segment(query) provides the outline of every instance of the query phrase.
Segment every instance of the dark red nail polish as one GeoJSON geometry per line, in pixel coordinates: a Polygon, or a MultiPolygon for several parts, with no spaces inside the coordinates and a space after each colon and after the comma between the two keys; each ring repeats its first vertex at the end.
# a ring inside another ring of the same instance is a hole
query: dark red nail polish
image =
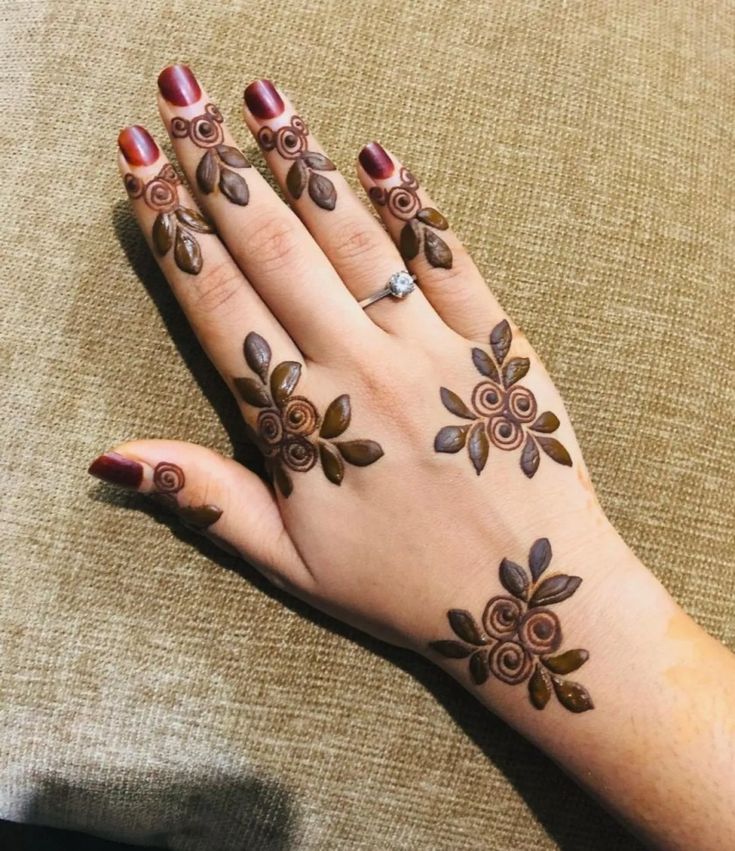
{"type": "Polygon", "coordinates": [[[147,130],[141,126],[135,125],[127,127],[121,131],[118,137],[118,145],[127,162],[131,165],[138,166],[146,166],[155,162],[159,155],[159,148],[147,130]]]}
{"type": "Polygon", "coordinates": [[[245,90],[244,97],[247,107],[254,116],[261,119],[267,119],[276,117],[282,113],[285,107],[282,98],[272,83],[268,80],[263,79],[252,82],[245,90]]]}
{"type": "Polygon", "coordinates": [[[201,96],[201,89],[194,75],[188,66],[176,64],[165,68],[158,77],[158,84],[160,92],[169,103],[179,106],[187,106],[197,101],[201,96]]]}
{"type": "Polygon", "coordinates": [[[377,142],[371,142],[362,149],[359,154],[359,159],[360,163],[369,176],[376,179],[385,179],[390,177],[394,172],[394,165],[392,160],[382,146],[377,142]]]}
{"type": "Polygon", "coordinates": [[[108,483],[131,488],[139,488],[143,477],[143,468],[141,464],[113,452],[109,452],[102,455],[93,461],[88,470],[90,474],[108,483]]]}

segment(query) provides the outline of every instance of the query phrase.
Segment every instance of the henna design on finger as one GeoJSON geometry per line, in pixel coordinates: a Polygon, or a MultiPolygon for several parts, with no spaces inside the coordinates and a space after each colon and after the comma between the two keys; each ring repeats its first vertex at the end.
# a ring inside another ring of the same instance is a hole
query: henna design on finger
{"type": "Polygon", "coordinates": [[[263,454],[267,472],[283,496],[288,497],[293,491],[292,472],[307,472],[319,463],[326,478],[335,485],[341,485],[345,471],[345,462],[353,466],[368,467],[384,455],[382,447],[373,440],[337,440],[349,427],[351,419],[350,397],[344,393],[332,401],[322,417],[313,403],[303,396],[293,395],[301,375],[301,364],[291,361],[281,362],[271,369],[271,349],[265,339],[255,332],[250,332],[245,339],[243,349],[246,363],[258,378],[240,377],[232,379],[239,397],[247,404],[259,409],[255,428],[248,427],[250,438],[263,454]]]}
{"type": "Polygon", "coordinates": [[[556,463],[572,467],[572,460],[566,448],[556,438],[549,436],[561,425],[558,417],[550,411],[539,413],[535,397],[527,388],[517,383],[525,376],[531,366],[528,358],[508,357],[512,341],[512,333],[508,321],[502,320],[490,333],[492,356],[481,348],[472,349],[472,361],[484,379],[474,387],[469,406],[454,392],[444,387],[440,388],[441,400],[445,408],[458,417],[472,421],[472,425],[446,426],[437,433],[434,443],[435,451],[441,453],[456,453],[466,446],[470,460],[479,476],[485,466],[491,445],[505,451],[515,450],[523,446],[520,458],[521,469],[528,478],[532,478],[538,470],[540,459],[539,448],[556,463]]]}
{"type": "Polygon", "coordinates": [[[544,710],[553,692],[563,707],[571,712],[580,713],[594,708],[591,696],[581,684],[562,678],[583,665],[590,658],[587,650],[579,648],[556,654],[562,642],[562,631],[558,615],[547,607],[562,602],[574,594],[582,582],[581,577],[557,574],[541,578],[553,558],[549,540],[541,537],[532,544],[528,559],[528,570],[504,557],[499,566],[499,579],[507,594],[496,595],[486,604],[480,625],[469,611],[454,608],[447,613],[450,628],[459,639],[431,641],[428,646],[442,656],[451,659],[469,659],[469,675],[478,687],[493,677],[510,686],[528,682],[529,699],[536,709],[544,710]]]}
{"type": "Polygon", "coordinates": [[[429,264],[434,267],[451,269],[453,260],[452,254],[447,244],[435,231],[448,229],[448,221],[437,209],[421,206],[418,194],[419,182],[405,165],[400,171],[401,184],[387,188],[375,186],[369,188],[368,194],[371,200],[379,206],[383,206],[395,217],[405,222],[399,234],[399,250],[403,259],[407,261],[413,260],[423,248],[424,255],[429,264]]]}
{"type": "Polygon", "coordinates": [[[198,147],[206,149],[196,169],[196,178],[197,186],[203,194],[207,195],[219,190],[230,202],[240,206],[248,205],[249,198],[249,188],[244,178],[232,169],[250,168],[251,164],[238,148],[224,144],[224,135],[222,127],[223,117],[218,107],[212,103],[206,103],[204,113],[189,120],[180,116],[174,117],[171,122],[171,133],[174,138],[188,138],[198,147]]]}
{"type": "Polygon", "coordinates": [[[165,256],[173,246],[175,264],[184,272],[195,275],[200,273],[203,262],[200,246],[193,233],[214,233],[214,227],[195,210],[182,206],[179,201],[178,192],[179,178],[171,164],[167,163],[154,178],[146,182],[131,173],[126,173],[123,179],[128,195],[133,199],[141,198],[150,209],[158,213],[152,228],[152,239],[156,252],[161,256],[165,256]]]}
{"type": "Polygon", "coordinates": [[[185,482],[185,476],[183,470],[178,466],[169,462],[161,462],[154,468],[153,479],[154,489],[147,494],[158,503],[179,516],[183,524],[194,531],[203,532],[220,518],[223,511],[215,505],[207,504],[195,506],[180,506],[177,494],[183,489],[185,482]]]}
{"type": "Polygon", "coordinates": [[[320,208],[330,211],[335,208],[337,195],[334,183],[319,172],[335,170],[335,165],[323,154],[308,150],[308,138],[309,132],[306,122],[297,115],[293,115],[289,124],[273,129],[267,126],[261,127],[257,135],[258,144],[265,151],[276,151],[282,158],[293,161],[286,175],[286,188],[291,197],[298,200],[306,188],[310,197],[320,208]]]}

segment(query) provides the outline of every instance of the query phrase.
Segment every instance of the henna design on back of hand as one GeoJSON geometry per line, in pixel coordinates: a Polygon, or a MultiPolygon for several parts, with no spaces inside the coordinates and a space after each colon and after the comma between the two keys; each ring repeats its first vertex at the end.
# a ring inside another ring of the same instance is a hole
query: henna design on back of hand
{"type": "Polygon", "coordinates": [[[125,174],[124,183],[129,196],[134,199],[142,198],[147,206],[158,213],[152,228],[152,239],[156,252],[164,257],[173,246],[176,265],[184,272],[195,275],[201,271],[203,261],[199,244],[193,233],[213,233],[214,229],[197,211],[183,206],[179,203],[178,188],[180,181],[173,167],[168,162],[155,177],[145,183],[138,177],[130,173],[125,174]]]}
{"type": "Polygon", "coordinates": [[[308,150],[308,128],[306,122],[295,114],[288,125],[282,126],[274,130],[267,126],[261,127],[257,135],[258,144],[265,152],[274,150],[284,159],[293,161],[286,175],[286,187],[291,197],[297,200],[302,196],[304,189],[308,189],[309,196],[320,208],[330,211],[335,208],[337,195],[333,182],[319,172],[336,170],[334,164],[323,154],[308,150]]]}
{"type": "Polygon", "coordinates": [[[399,251],[404,260],[409,261],[415,258],[423,248],[424,255],[431,266],[448,269],[452,267],[453,258],[451,251],[445,242],[435,231],[448,229],[448,221],[437,209],[421,206],[417,191],[419,184],[414,175],[404,166],[400,172],[401,184],[388,188],[371,186],[368,193],[372,201],[380,206],[386,206],[392,215],[405,222],[399,237],[399,251]]]}
{"type": "Polygon", "coordinates": [[[180,506],[177,494],[182,490],[185,484],[185,476],[183,470],[178,466],[169,462],[161,462],[154,468],[153,479],[154,489],[147,495],[169,510],[178,515],[185,526],[197,532],[202,532],[218,520],[222,514],[222,510],[216,506],[210,504],[195,506],[180,506]]]}
{"type": "Polygon", "coordinates": [[[171,134],[176,138],[188,137],[198,147],[207,149],[196,168],[196,183],[201,192],[206,195],[213,193],[217,189],[232,203],[242,206],[247,205],[249,200],[249,188],[244,178],[232,169],[250,168],[251,164],[238,148],[223,143],[224,135],[222,128],[223,117],[218,107],[211,102],[205,105],[205,112],[189,120],[178,115],[171,120],[171,134]]]}
{"type": "Polygon", "coordinates": [[[481,348],[472,349],[472,361],[484,380],[475,386],[469,406],[454,392],[444,387],[440,389],[441,400],[446,409],[458,417],[472,421],[472,425],[446,426],[437,433],[434,443],[435,452],[456,453],[466,446],[469,456],[478,476],[485,467],[491,445],[507,452],[522,447],[520,466],[526,476],[531,479],[537,471],[540,461],[539,448],[556,463],[572,467],[572,460],[566,448],[556,439],[549,435],[558,429],[560,422],[556,415],[549,411],[538,413],[537,402],[531,391],[518,383],[528,372],[531,363],[528,358],[508,357],[512,341],[512,333],[508,321],[502,320],[490,334],[491,356],[481,348]]]}
{"type": "Polygon", "coordinates": [[[250,438],[263,454],[267,471],[282,495],[287,498],[294,490],[290,472],[307,472],[320,463],[325,476],[332,484],[341,485],[345,470],[344,463],[362,467],[372,464],[383,456],[382,446],[371,440],[334,440],[348,429],[351,419],[350,397],[344,393],[333,400],[322,417],[313,403],[303,396],[294,394],[301,372],[301,364],[291,361],[281,362],[271,369],[271,349],[265,339],[255,332],[250,332],[244,342],[244,356],[249,367],[257,375],[257,379],[246,377],[234,378],[234,384],[240,398],[247,404],[260,409],[254,430],[247,425],[250,438]]]}
{"type": "Polygon", "coordinates": [[[527,682],[530,701],[535,708],[542,710],[547,704],[553,692],[564,708],[577,714],[594,708],[590,695],[581,684],[562,678],[583,665],[589,658],[589,652],[580,648],[557,653],[562,643],[562,633],[559,618],[548,606],[562,602],[574,594],[582,582],[580,577],[558,574],[541,578],[550,564],[552,553],[548,539],[542,538],[535,541],[530,550],[528,562],[529,571],[507,559],[502,560],[499,567],[500,582],[508,593],[492,597],[485,607],[480,625],[467,610],[452,609],[447,614],[450,627],[460,641],[452,639],[429,642],[429,646],[441,656],[451,659],[469,658],[469,675],[476,685],[482,685],[492,676],[509,685],[527,682]]]}

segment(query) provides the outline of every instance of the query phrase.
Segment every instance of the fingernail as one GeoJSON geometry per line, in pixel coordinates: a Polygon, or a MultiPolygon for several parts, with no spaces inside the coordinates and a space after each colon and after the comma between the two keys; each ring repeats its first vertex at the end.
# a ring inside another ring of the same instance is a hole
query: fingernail
{"type": "Polygon", "coordinates": [[[394,172],[394,165],[392,160],[382,146],[377,142],[371,142],[362,149],[359,154],[359,162],[370,177],[377,179],[385,179],[390,177],[394,172]]]}
{"type": "Polygon", "coordinates": [[[90,474],[108,483],[130,488],[138,488],[142,482],[143,474],[143,467],[140,463],[126,458],[114,452],[110,452],[102,455],[93,461],[88,470],[90,474]]]}
{"type": "Polygon", "coordinates": [[[187,106],[197,101],[201,96],[201,89],[194,75],[188,66],[179,64],[166,67],[160,74],[158,78],[158,84],[160,92],[169,103],[179,106],[187,106]]]}
{"type": "Polygon", "coordinates": [[[159,148],[147,130],[141,126],[136,125],[123,128],[118,137],[118,145],[124,157],[129,164],[136,166],[146,166],[155,162],[159,155],[159,148]]]}
{"type": "Polygon", "coordinates": [[[284,111],[284,104],[280,95],[272,83],[268,80],[263,79],[252,82],[245,90],[244,97],[247,107],[254,116],[261,119],[267,119],[276,117],[284,111]]]}

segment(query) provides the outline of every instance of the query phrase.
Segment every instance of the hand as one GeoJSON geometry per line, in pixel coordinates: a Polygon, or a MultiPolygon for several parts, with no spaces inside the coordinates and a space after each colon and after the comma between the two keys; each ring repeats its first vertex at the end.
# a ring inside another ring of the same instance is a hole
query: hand
{"type": "Polygon", "coordinates": [[[137,126],[121,132],[119,163],[136,217],[205,350],[242,405],[243,427],[263,453],[273,487],[240,465],[199,446],[167,441],[129,442],[95,460],[89,472],[153,496],[221,545],[258,566],[275,584],[380,638],[425,653],[549,754],[650,841],[674,848],[716,848],[735,826],[730,800],[735,739],[735,664],[731,655],[696,626],[622,543],[597,502],[563,403],[527,340],[503,312],[445,219],[408,169],[375,142],[360,151],[358,177],[384,223],[384,230],[360,202],[286,98],[265,80],[245,89],[245,118],[291,208],[287,208],[235,145],[221,115],[186,67],[174,65],[159,76],[161,115],[196,200],[191,197],[147,131],[137,126]],[[372,299],[392,280],[394,295],[372,299]]]}
{"type": "MultiPolygon", "coordinates": [[[[117,449],[135,485],[184,510],[190,523],[198,507],[211,506],[199,521],[212,536],[260,567],[275,583],[383,639],[424,651],[442,627],[443,611],[474,587],[494,587],[497,555],[527,552],[534,539],[549,536],[557,553],[606,531],[563,403],[522,333],[509,322],[459,241],[418,182],[399,161],[374,142],[361,151],[359,177],[385,224],[386,232],[351,190],[292,106],[267,81],[256,82],[246,90],[246,121],[299,221],[237,149],[221,115],[187,69],[174,66],[161,74],[159,106],[182,168],[197,197],[192,199],[145,129],[129,128],[120,135],[120,166],[138,221],[207,353],[240,400],[246,427],[262,450],[276,486],[272,489],[244,467],[195,446],[154,442],[131,443],[117,449]],[[419,286],[402,300],[386,297],[364,309],[357,305],[407,265],[419,286]]],[[[117,463],[108,456],[94,465],[93,472],[109,472],[117,463]]]]}

